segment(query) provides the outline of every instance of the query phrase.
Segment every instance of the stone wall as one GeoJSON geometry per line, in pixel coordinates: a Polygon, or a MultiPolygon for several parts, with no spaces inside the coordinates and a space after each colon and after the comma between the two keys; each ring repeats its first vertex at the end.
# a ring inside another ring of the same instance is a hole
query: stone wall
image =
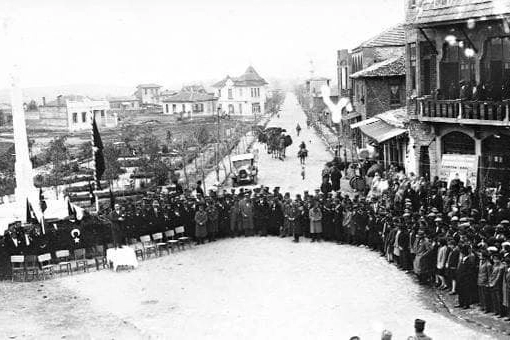
{"type": "Polygon", "coordinates": [[[389,110],[404,106],[405,104],[405,77],[392,77],[390,78],[366,78],[365,83],[365,112],[366,116],[364,119],[372,117],[377,114],[379,114],[389,110]],[[400,104],[394,105],[390,105],[390,86],[393,84],[398,84],[400,88],[400,104]]]}

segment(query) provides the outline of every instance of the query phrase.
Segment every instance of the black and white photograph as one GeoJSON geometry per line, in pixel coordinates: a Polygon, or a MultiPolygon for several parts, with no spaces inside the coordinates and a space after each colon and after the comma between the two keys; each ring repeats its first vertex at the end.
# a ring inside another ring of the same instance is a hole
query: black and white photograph
{"type": "Polygon", "coordinates": [[[0,1],[0,329],[0,339],[126,340],[130,339],[239,340],[491,340],[510,339],[510,0],[4,0],[0,1]]]}

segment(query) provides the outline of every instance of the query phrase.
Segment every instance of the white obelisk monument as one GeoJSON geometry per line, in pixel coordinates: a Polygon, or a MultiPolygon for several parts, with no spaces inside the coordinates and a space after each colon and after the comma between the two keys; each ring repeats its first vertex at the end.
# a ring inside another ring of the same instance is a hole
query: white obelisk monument
{"type": "Polygon", "coordinates": [[[17,211],[15,215],[19,216],[22,222],[26,222],[26,202],[29,197],[34,197],[37,193],[33,180],[33,172],[32,165],[30,160],[26,128],[25,115],[22,98],[22,94],[19,82],[18,69],[15,65],[11,75],[11,101],[12,109],[13,129],[15,148],[15,174],[16,182],[15,195],[17,211]]]}

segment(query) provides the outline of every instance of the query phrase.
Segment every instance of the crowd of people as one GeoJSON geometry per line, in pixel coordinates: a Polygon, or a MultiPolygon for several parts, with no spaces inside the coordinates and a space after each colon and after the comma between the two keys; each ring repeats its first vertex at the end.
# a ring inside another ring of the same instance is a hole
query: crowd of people
{"type": "Polygon", "coordinates": [[[333,242],[369,247],[403,270],[416,275],[420,283],[431,285],[458,295],[458,308],[469,308],[476,304],[484,311],[503,317],[510,315],[510,206],[507,193],[502,190],[491,195],[487,191],[473,190],[458,178],[447,185],[436,178],[431,182],[412,174],[406,175],[393,166],[385,170],[376,163],[374,173],[374,164],[364,163],[357,167],[344,167],[341,162],[334,161],[327,164],[322,173],[322,185],[318,190],[301,194],[282,193],[279,188],[258,187],[251,190],[240,188],[204,194],[199,185],[194,193],[180,189],[171,193],[153,192],[140,200],[116,205],[107,219],[87,215],[82,221],[72,220],[47,225],[43,234],[40,227],[32,228],[31,233],[18,234],[15,229],[8,229],[0,243],[7,254],[39,253],[79,247],[91,247],[95,244],[117,246],[133,242],[143,235],[150,235],[184,225],[186,234],[200,244],[221,238],[241,236],[269,236],[290,237],[295,242],[301,242],[303,237],[315,242],[333,242]],[[340,180],[343,175],[348,177],[356,175],[367,178],[366,188],[357,192],[341,193],[340,180]]]}

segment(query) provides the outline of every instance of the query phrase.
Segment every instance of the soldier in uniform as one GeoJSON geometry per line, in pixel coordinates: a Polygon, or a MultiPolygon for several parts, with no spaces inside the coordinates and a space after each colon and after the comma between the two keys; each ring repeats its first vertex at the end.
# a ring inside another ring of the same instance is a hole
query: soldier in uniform
{"type": "Polygon", "coordinates": [[[198,207],[198,211],[196,211],[194,219],[195,221],[195,236],[197,241],[197,245],[200,244],[204,244],[204,241],[207,236],[207,213],[204,208],[204,204],[199,204],[198,207]]]}

